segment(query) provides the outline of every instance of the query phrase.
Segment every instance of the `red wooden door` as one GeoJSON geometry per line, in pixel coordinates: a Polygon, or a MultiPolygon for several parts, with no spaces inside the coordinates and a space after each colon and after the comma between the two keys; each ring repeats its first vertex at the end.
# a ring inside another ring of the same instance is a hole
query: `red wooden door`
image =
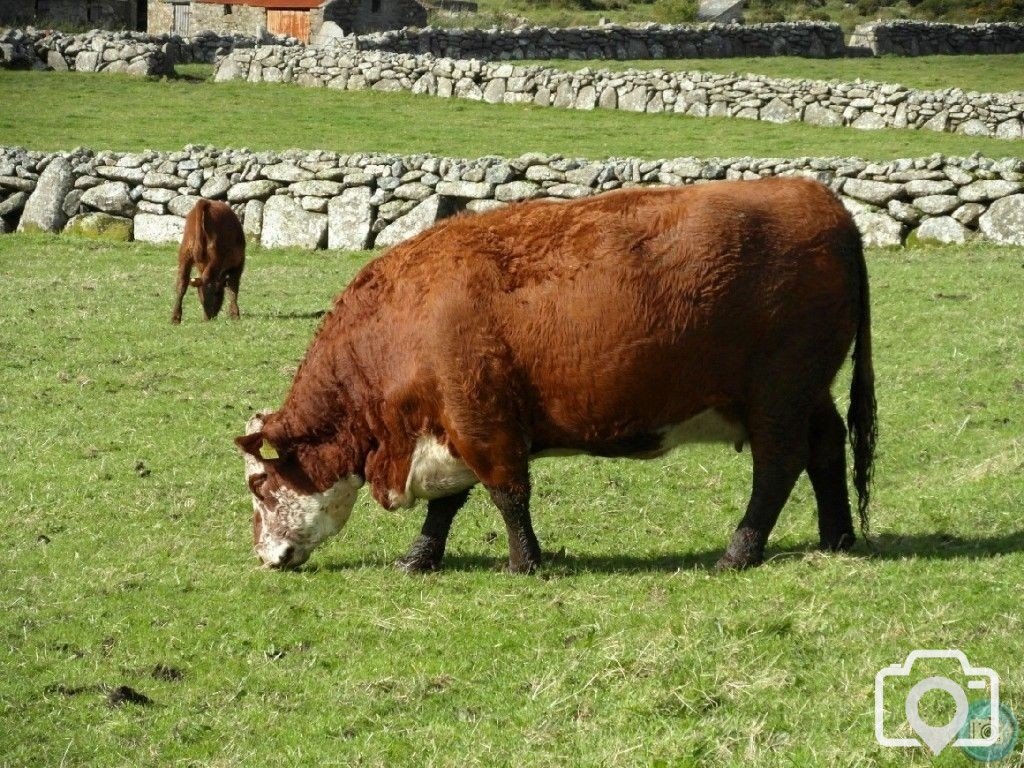
{"type": "Polygon", "coordinates": [[[308,44],[310,37],[310,19],[308,11],[296,10],[283,10],[267,9],[267,29],[271,34],[293,37],[308,44]]]}

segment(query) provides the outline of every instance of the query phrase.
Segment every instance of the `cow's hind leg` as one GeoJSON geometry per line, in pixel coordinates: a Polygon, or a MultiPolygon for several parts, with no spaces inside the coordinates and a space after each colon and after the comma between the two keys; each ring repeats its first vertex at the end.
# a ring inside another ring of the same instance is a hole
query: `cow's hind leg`
{"type": "Polygon", "coordinates": [[[513,573],[533,573],[541,563],[541,552],[538,540],[533,529],[529,506],[530,500],[530,488],[528,481],[524,484],[504,487],[488,487],[491,498],[501,513],[507,530],[509,545],[509,571],[513,573]]]}
{"type": "Polygon", "coordinates": [[[233,319],[240,319],[240,314],[237,302],[242,269],[238,268],[229,271],[225,276],[225,283],[229,301],[229,317],[233,319]]]}
{"type": "Polygon", "coordinates": [[[817,502],[820,543],[822,549],[834,551],[850,549],[855,540],[846,476],[846,429],[833,401],[829,395],[811,415],[809,434],[809,453],[807,470],[817,502]]]}
{"type": "Polygon", "coordinates": [[[191,259],[186,257],[180,257],[175,290],[176,296],[171,319],[172,324],[180,324],[182,317],[182,309],[183,299],[190,285],[189,277],[192,269],[193,263],[191,259]]]}
{"type": "Polygon", "coordinates": [[[507,531],[509,548],[508,571],[515,573],[533,573],[541,563],[541,550],[533,528],[530,510],[530,484],[527,448],[513,434],[511,430],[505,431],[492,422],[493,431],[486,450],[471,443],[459,446],[463,459],[487,490],[493,502],[501,514],[507,531]]]}
{"type": "Polygon", "coordinates": [[[440,567],[444,554],[448,535],[454,517],[468,499],[469,489],[454,495],[428,501],[426,517],[419,535],[412,543],[407,553],[395,563],[397,567],[409,573],[422,573],[436,570],[440,567]]]}
{"type": "Polygon", "coordinates": [[[807,466],[807,416],[753,427],[749,430],[753,465],[752,494],[744,516],[736,530],[725,553],[719,560],[716,567],[720,569],[740,569],[760,564],[763,560],[766,542],[799,475],[807,466]]]}

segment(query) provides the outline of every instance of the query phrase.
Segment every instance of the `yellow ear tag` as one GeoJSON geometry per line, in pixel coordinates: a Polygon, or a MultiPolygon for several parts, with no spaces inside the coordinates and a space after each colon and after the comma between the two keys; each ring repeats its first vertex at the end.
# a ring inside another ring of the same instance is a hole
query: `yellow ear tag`
{"type": "Polygon", "coordinates": [[[279,454],[275,448],[268,440],[264,439],[260,449],[260,455],[262,459],[268,460],[279,459],[279,454]]]}

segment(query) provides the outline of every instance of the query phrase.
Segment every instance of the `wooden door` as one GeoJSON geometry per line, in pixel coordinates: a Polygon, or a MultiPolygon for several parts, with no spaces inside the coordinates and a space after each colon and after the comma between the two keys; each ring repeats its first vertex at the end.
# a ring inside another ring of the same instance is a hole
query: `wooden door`
{"type": "Polygon", "coordinates": [[[135,29],[144,32],[148,30],[148,0],[136,0],[135,29]]]}
{"type": "Polygon", "coordinates": [[[174,14],[172,33],[182,37],[189,37],[190,33],[189,27],[190,15],[190,6],[186,3],[177,3],[173,5],[174,14]]]}
{"type": "Polygon", "coordinates": [[[308,43],[310,38],[310,17],[308,11],[296,10],[283,10],[267,9],[267,30],[272,34],[297,38],[304,43],[308,43]]]}

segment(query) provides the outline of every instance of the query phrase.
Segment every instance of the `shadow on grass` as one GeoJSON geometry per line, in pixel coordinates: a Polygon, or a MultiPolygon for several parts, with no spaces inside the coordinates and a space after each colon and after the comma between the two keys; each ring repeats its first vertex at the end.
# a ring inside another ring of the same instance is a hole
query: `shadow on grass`
{"type": "Polygon", "coordinates": [[[249,312],[245,315],[255,319],[278,320],[318,319],[324,317],[329,310],[323,309],[321,310],[313,310],[305,312],[281,312],[277,313],[255,312],[249,312]]]}
{"type": "Polygon", "coordinates": [[[212,81],[215,68],[213,65],[197,64],[188,64],[190,65],[176,64],[174,73],[168,78],[172,80],[189,84],[198,84],[212,81]]]}
{"type": "MultiPolygon", "coordinates": [[[[869,545],[859,540],[852,551],[840,556],[865,560],[898,560],[918,558],[928,560],[979,559],[1024,552],[1024,531],[1015,531],[1008,534],[970,538],[945,533],[903,535],[887,533],[874,537],[869,545]]],[[[545,574],[671,572],[682,570],[711,570],[726,548],[724,541],[722,548],[702,551],[641,555],[569,555],[562,553],[546,553],[540,573],[545,574]]],[[[441,572],[503,571],[507,561],[503,554],[494,556],[448,554],[445,558],[441,572]]],[[[392,560],[377,559],[356,561],[328,562],[307,567],[313,571],[340,572],[368,567],[389,568],[395,566],[392,560]]],[[[769,548],[766,557],[769,569],[772,561],[805,556],[818,551],[816,543],[809,542],[795,548],[783,550],[769,548]]]]}

